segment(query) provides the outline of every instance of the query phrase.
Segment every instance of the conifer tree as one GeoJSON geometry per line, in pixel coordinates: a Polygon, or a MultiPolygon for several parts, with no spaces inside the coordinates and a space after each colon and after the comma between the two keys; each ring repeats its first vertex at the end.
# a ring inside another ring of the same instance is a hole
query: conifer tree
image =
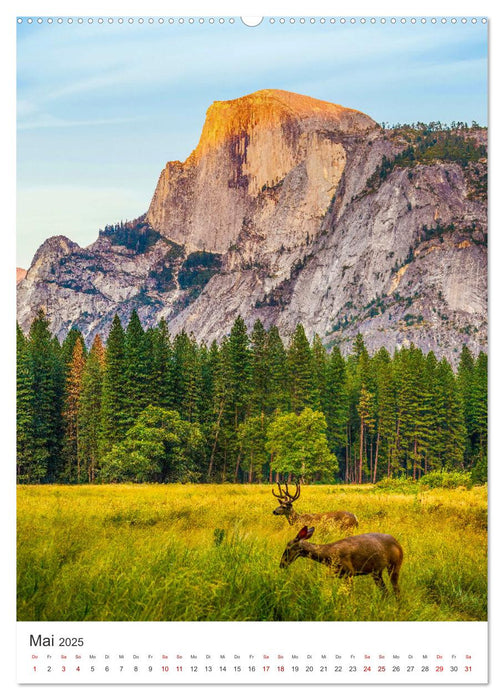
{"type": "Polygon", "coordinates": [[[61,357],[63,361],[66,373],[68,371],[72,362],[74,348],[77,341],[81,343],[84,353],[86,353],[86,345],[81,331],[75,327],[72,327],[67,334],[61,345],[61,357]]]}
{"type": "Polygon", "coordinates": [[[382,460],[385,469],[386,463],[386,475],[390,478],[392,470],[392,458],[395,434],[396,422],[395,388],[391,357],[385,348],[381,348],[372,359],[374,373],[376,377],[377,427],[375,453],[373,471],[373,483],[377,481],[381,455],[385,455],[382,460]]]}
{"type": "Polygon", "coordinates": [[[421,475],[421,464],[425,459],[427,453],[432,421],[428,409],[427,395],[429,382],[429,377],[425,371],[425,357],[420,349],[413,346],[408,350],[408,362],[410,366],[410,378],[411,384],[409,414],[410,419],[409,432],[409,456],[412,466],[412,475],[414,479],[421,475]]]}
{"type": "Polygon", "coordinates": [[[438,364],[437,371],[436,422],[436,428],[438,440],[437,447],[437,461],[440,468],[446,470],[460,469],[463,465],[463,459],[465,440],[466,436],[464,423],[462,402],[452,369],[444,357],[438,364]]]}
{"type": "Polygon", "coordinates": [[[473,474],[474,478],[478,481],[485,481],[487,477],[488,431],[488,409],[487,405],[488,389],[488,379],[487,356],[484,352],[480,352],[475,363],[472,395],[474,438],[474,442],[476,453],[473,474]]]}
{"type": "Polygon", "coordinates": [[[358,464],[358,483],[362,483],[363,472],[369,474],[369,467],[366,460],[365,441],[365,429],[369,430],[373,428],[374,424],[373,417],[373,396],[363,383],[360,390],[358,408],[358,412],[360,423],[359,461],[358,464]]]}
{"type": "Polygon", "coordinates": [[[126,428],[130,427],[145,407],[150,403],[151,369],[152,348],[150,346],[151,335],[145,333],[135,308],[131,314],[125,334],[124,351],[124,368],[125,384],[123,388],[123,393],[125,424],[126,428]]]}
{"type": "Polygon", "coordinates": [[[215,402],[216,386],[219,369],[219,348],[217,343],[214,339],[209,349],[204,343],[200,350],[201,383],[200,402],[199,412],[201,421],[206,424],[210,423],[213,419],[215,407],[215,402]]]}
{"type": "Polygon", "coordinates": [[[201,389],[201,368],[199,360],[199,354],[196,342],[193,336],[190,337],[183,331],[175,337],[173,346],[174,362],[173,374],[174,378],[174,384],[175,406],[183,420],[194,422],[199,420],[200,395],[201,389]]]}
{"type": "Polygon", "coordinates": [[[424,458],[424,474],[431,469],[440,468],[438,456],[441,448],[440,439],[437,429],[438,422],[437,409],[439,392],[441,391],[438,374],[438,362],[432,350],[425,356],[424,363],[425,384],[424,407],[428,432],[428,443],[426,446],[424,458]]]}
{"type": "Polygon", "coordinates": [[[365,436],[365,428],[372,429],[374,417],[374,396],[371,385],[370,358],[364,342],[362,334],[358,333],[354,341],[352,351],[347,360],[346,367],[346,388],[349,399],[349,416],[347,428],[347,448],[345,471],[345,481],[361,482],[363,466],[367,467],[365,436]]]}
{"type": "Polygon", "coordinates": [[[474,421],[475,414],[474,409],[474,396],[475,364],[474,359],[469,349],[464,345],[462,349],[457,371],[457,384],[462,401],[467,438],[465,456],[467,462],[471,462],[474,455],[477,451],[477,439],[474,421]]]}
{"type": "Polygon", "coordinates": [[[31,481],[38,482],[44,481],[51,482],[58,478],[62,462],[63,422],[62,415],[64,388],[64,369],[57,340],[52,338],[49,329],[49,322],[44,312],[40,309],[30,328],[28,349],[33,376],[33,429],[31,481]]]}
{"type": "Polygon", "coordinates": [[[316,382],[312,352],[302,324],[298,324],[291,338],[287,354],[287,363],[289,390],[291,407],[294,412],[299,414],[304,408],[309,407],[313,409],[317,409],[320,403],[316,382]]]}
{"type": "Polygon", "coordinates": [[[338,347],[334,346],[328,359],[325,385],[321,393],[321,405],[326,419],[328,443],[331,450],[340,456],[340,460],[343,458],[347,440],[347,425],[349,408],[346,381],[345,362],[338,347]]]}
{"type": "Polygon", "coordinates": [[[173,348],[166,321],[162,319],[156,328],[153,329],[151,344],[152,345],[151,386],[150,397],[153,405],[168,409],[173,408],[175,404],[174,389],[174,367],[173,348]]]}
{"type": "Polygon", "coordinates": [[[261,321],[256,319],[250,338],[251,346],[251,409],[254,415],[264,415],[267,409],[270,390],[270,381],[267,351],[267,334],[261,321]]]}
{"type": "Polygon", "coordinates": [[[269,422],[264,419],[264,412],[260,415],[252,416],[246,419],[239,427],[237,433],[240,446],[240,451],[242,455],[241,464],[242,469],[245,473],[247,482],[250,483],[261,479],[263,465],[267,462],[268,456],[266,449],[266,441],[267,437],[266,433],[269,422]]]}
{"type": "Polygon", "coordinates": [[[315,333],[311,347],[313,366],[314,379],[318,398],[318,408],[322,407],[324,395],[327,384],[327,374],[329,362],[328,354],[319,335],[315,333]]]}
{"type": "Polygon", "coordinates": [[[84,344],[80,337],[77,337],[73,349],[72,358],[66,375],[65,392],[64,413],[63,413],[65,429],[64,455],[65,459],[65,477],[67,481],[80,483],[82,478],[79,450],[78,451],[79,431],[78,411],[82,385],[82,381],[86,359],[85,360],[84,344]]]}
{"type": "Polygon", "coordinates": [[[266,404],[266,413],[271,414],[276,410],[282,412],[286,412],[290,410],[290,403],[288,387],[287,354],[277,327],[274,325],[268,329],[266,344],[266,362],[268,367],[269,389],[266,404]]]}
{"type": "Polygon", "coordinates": [[[16,366],[17,370],[16,383],[17,465],[17,472],[18,480],[22,482],[38,481],[38,476],[33,473],[34,459],[33,451],[34,439],[34,383],[33,370],[29,351],[28,342],[18,324],[16,334],[16,366]]]}
{"type": "Polygon", "coordinates": [[[223,463],[226,469],[226,440],[229,431],[227,427],[226,414],[226,408],[229,404],[230,366],[228,355],[229,339],[225,337],[222,341],[219,351],[216,351],[216,345],[212,344],[213,351],[212,355],[218,365],[215,367],[214,382],[214,402],[212,422],[210,426],[210,454],[207,475],[207,479],[211,481],[215,480],[215,472],[218,464],[223,463]]]}
{"type": "Polygon", "coordinates": [[[126,378],[125,333],[117,313],[113,320],[106,347],[105,360],[105,366],[103,376],[101,435],[102,439],[102,454],[106,453],[116,443],[124,438],[128,422],[128,412],[126,406],[125,388],[126,378]]]}
{"type": "Polygon", "coordinates": [[[100,468],[100,425],[102,413],[102,400],[103,378],[105,363],[105,349],[99,335],[96,335],[84,367],[78,407],[78,458],[83,472],[87,475],[87,479],[90,483],[95,481],[100,468]]]}
{"type": "Polygon", "coordinates": [[[230,405],[233,416],[233,424],[235,429],[247,416],[250,408],[251,393],[252,359],[249,340],[245,323],[239,315],[233,325],[229,337],[229,342],[227,348],[227,354],[229,377],[229,394],[230,405]]]}

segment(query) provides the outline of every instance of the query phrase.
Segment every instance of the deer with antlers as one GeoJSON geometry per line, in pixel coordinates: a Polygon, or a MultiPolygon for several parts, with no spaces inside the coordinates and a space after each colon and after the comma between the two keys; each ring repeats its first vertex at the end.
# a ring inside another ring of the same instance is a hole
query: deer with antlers
{"type": "Polygon", "coordinates": [[[354,514],[346,511],[336,511],[316,514],[302,513],[297,513],[292,505],[300,496],[300,484],[296,484],[296,490],[294,494],[289,493],[288,485],[282,487],[277,480],[278,494],[273,487],[272,494],[276,497],[280,505],[273,512],[274,515],[285,515],[290,525],[301,524],[308,525],[314,523],[324,523],[325,525],[336,526],[342,529],[348,530],[358,526],[358,520],[354,514]]]}
{"type": "Polygon", "coordinates": [[[383,570],[387,569],[395,595],[399,596],[399,589],[398,580],[403,558],[403,550],[398,541],[391,535],[379,533],[373,533],[351,536],[330,544],[318,544],[306,542],[314,533],[314,528],[304,526],[293,540],[289,541],[280,561],[280,568],[286,568],[299,557],[306,557],[330,567],[332,573],[340,578],[347,578],[352,581],[353,576],[371,574],[375,583],[384,593],[387,589],[383,577],[383,570]]]}

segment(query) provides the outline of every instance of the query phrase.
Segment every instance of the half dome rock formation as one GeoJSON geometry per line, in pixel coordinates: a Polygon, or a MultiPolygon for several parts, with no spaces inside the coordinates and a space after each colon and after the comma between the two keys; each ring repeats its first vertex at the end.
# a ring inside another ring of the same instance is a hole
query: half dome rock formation
{"type": "Polygon", "coordinates": [[[43,243],[24,279],[18,285],[18,319],[25,331],[40,306],[48,312],[54,332],[62,338],[72,325],[79,327],[89,342],[98,331],[105,335],[116,312],[125,323],[134,307],[146,326],[167,318],[172,333],[184,329],[207,341],[224,336],[239,313],[250,328],[257,318],[267,326],[275,323],[286,338],[301,321],[310,335],[317,333],[328,346],[337,342],[346,351],[359,331],[371,350],[384,345],[390,350],[411,342],[455,362],[464,343],[474,352],[486,349],[487,295],[486,129],[459,125],[451,130],[438,124],[383,128],[360,111],[280,90],[263,90],[235,100],[213,103],[208,110],[199,143],[184,163],[169,162],[162,172],[147,213],[130,223],[105,226],[94,243],[84,249],[60,235],[43,243]]]}
{"type": "Polygon", "coordinates": [[[146,218],[155,230],[192,250],[204,249],[224,254],[241,233],[244,219],[251,220],[259,235],[264,234],[266,248],[276,248],[276,242],[267,235],[272,228],[276,228],[285,245],[301,244],[306,236],[315,234],[321,218],[325,213],[340,181],[346,162],[346,153],[341,141],[344,135],[358,134],[378,128],[375,122],[362,113],[336,105],[280,90],[263,90],[244,97],[226,102],[214,102],[208,110],[200,141],[185,163],[169,162],[162,172],[146,218]],[[296,203],[282,197],[277,206],[270,206],[274,190],[287,179],[296,185],[296,203]]]}

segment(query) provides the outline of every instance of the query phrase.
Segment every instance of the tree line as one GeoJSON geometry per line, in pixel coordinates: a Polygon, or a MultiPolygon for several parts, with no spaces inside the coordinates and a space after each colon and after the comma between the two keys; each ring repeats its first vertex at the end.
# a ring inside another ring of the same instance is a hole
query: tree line
{"type": "Polygon", "coordinates": [[[48,317],[40,310],[27,335],[17,328],[17,475],[19,483],[158,482],[188,481],[211,482],[270,482],[278,478],[353,483],[373,483],[387,477],[407,476],[416,479],[432,471],[470,472],[473,481],[485,482],[487,458],[487,354],[474,355],[464,346],[456,372],[447,361],[413,346],[400,348],[391,356],[384,347],[371,356],[360,334],[355,339],[351,353],[345,358],[336,345],[328,352],[317,334],[310,343],[300,323],[285,344],[276,325],[267,329],[257,320],[249,334],[241,316],[236,319],[228,335],[219,343],[199,343],[184,331],[171,338],[165,322],[144,330],[135,310],[124,328],[116,315],[105,343],[98,334],[88,350],[79,330],[72,328],[61,343],[50,333],[48,317]]]}

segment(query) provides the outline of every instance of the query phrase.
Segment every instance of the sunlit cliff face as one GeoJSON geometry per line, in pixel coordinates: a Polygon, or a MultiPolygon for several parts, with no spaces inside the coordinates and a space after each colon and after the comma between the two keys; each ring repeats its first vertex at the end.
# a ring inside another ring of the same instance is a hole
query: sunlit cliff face
{"type": "MultiPolygon", "coordinates": [[[[192,155],[194,159],[199,159],[211,151],[224,145],[238,136],[260,137],[262,132],[271,132],[281,128],[295,136],[305,131],[312,131],[323,128],[344,131],[360,131],[375,126],[374,122],[363,113],[334,104],[305,96],[280,90],[262,90],[234,100],[214,102],[207,111],[206,119],[198,145],[192,155]]],[[[291,147],[295,148],[296,144],[291,142],[291,147]]]]}
{"type": "MultiPolygon", "coordinates": [[[[185,163],[168,163],[160,178],[148,214],[148,219],[153,227],[171,239],[197,249],[204,243],[212,251],[223,253],[236,241],[242,229],[244,219],[253,219],[254,200],[266,191],[280,185],[288,177],[300,180],[296,188],[298,212],[309,211],[310,222],[298,216],[290,228],[305,237],[312,232],[315,219],[325,213],[345,168],[346,154],[341,142],[341,134],[356,133],[376,128],[375,122],[361,112],[301,95],[278,90],[262,90],[235,100],[213,103],[208,110],[200,141],[185,163]]],[[[280,195],[260,216],[268,227],[277,213],[286,209],[280,195]]],[[[297,244],[295,238],[287,231],[285,244],[297,244]]],[[[259,232],[264,222],[255,222],[254,229],[259,232]]]]}

